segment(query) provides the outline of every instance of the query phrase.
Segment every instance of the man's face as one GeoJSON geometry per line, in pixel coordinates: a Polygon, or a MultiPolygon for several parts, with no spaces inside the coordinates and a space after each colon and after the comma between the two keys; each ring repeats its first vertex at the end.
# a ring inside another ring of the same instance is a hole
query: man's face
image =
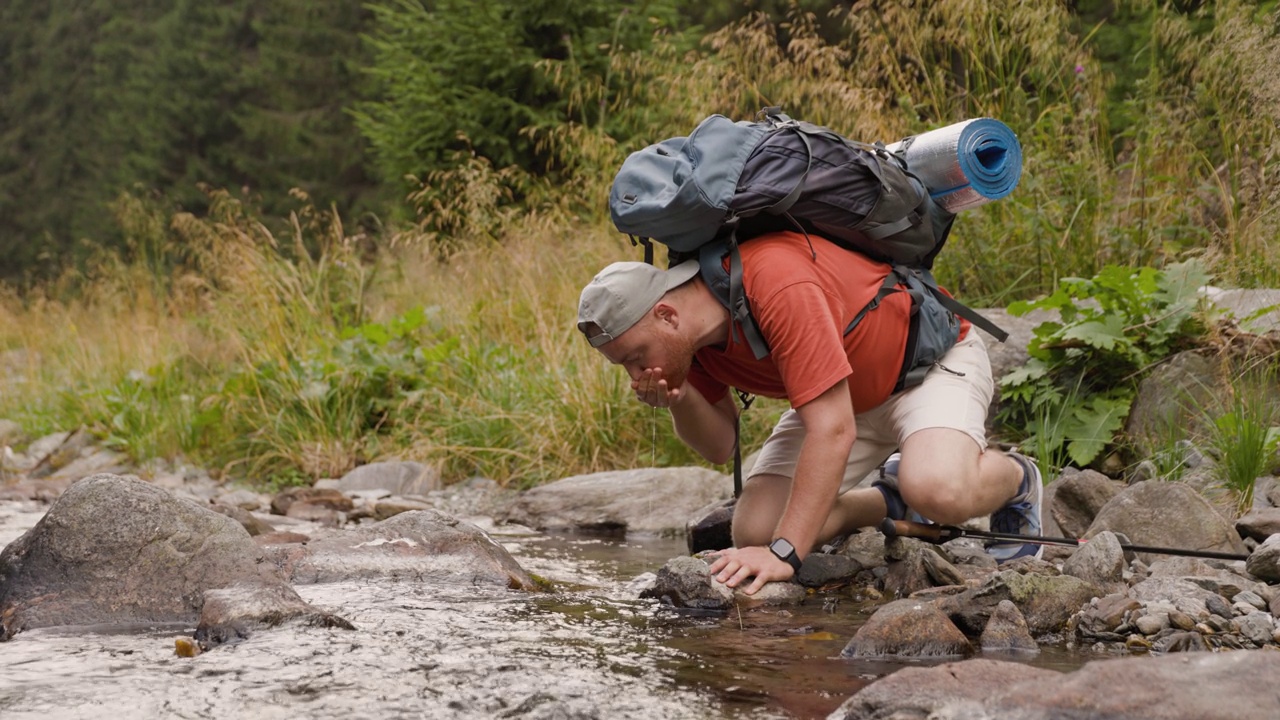
{"type": "Polygon", "coordinates": [[[649,315],[617,338],[599,348],[609,361],[623,367],[633,381],[638,380],[646,370],[659,369],[669,388],[677,388],[683,385],[690,369],[694,353],[692,341],[686,338],[668,323],[649,315]]]}

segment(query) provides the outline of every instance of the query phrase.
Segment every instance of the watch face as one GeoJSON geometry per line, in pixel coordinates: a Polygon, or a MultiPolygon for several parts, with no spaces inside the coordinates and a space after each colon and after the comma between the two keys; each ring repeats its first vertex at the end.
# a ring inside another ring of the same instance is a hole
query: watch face
{"type": "Polygon", "coordinates": [[[795,552],[794,546],[784,538],[779,538],[771,543],[770,548],[773,552],[781,558],[785,558],[795,552]]]}

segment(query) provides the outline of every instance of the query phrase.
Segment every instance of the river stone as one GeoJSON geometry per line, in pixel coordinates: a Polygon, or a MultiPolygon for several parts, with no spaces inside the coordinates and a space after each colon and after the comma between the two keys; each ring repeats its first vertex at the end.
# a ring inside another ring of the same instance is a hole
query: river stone
{"type": "Polygon", "coordinates": [[[425,495],[432,491],[440,489],[442,484],[439,472],[436,468],[412,461],[388,461],[371,463],[357,467],[343,476],[337,483],[337,489],[345,492],[380,489],[385,490],[392,495],[425,495]]]}
{"type": "Polygon", "coordinates": [[[708,468],[682,467],[678,468],[651,468],[597,473],[571,477],[530,489],[520,495],[506,512],[502,520],[532,527],[539,530],[562,529],[590,532],[631,532],[676,535],[685,532],[687,521],[706,505],[732,497],[732,481],[726,476],[708,468]]]}
{"type": "Polygon", "coordinates": [[[1142,608],[1142,603],[1121,593],[1112,593],[1092,601],[1071,620],[1075,633],[1081,637],[1092,639],[1105,637],[1115,632],[1128,616],[1142,608]]]}
{"type": "Polygon", "coordinates": [[[1036,573],[1024,574],[1013,571],[1002,571],[991,576],[979,587],[970,589],[958,595],[940,599],[939,605],[963,631],[976,635],[981,632],[995,608],[1003,600],[1011,600],[1022,613],[1033,637],[1063,631],[1072,616],[1095,597],[1103,595],[1099,588],[1084,580],[1069,575],[1051,576],[1036,573]]]}
{"type": "Polygon", "coordinates": [[[695,554],[707,550],[719,550],[732,547],[733,543],[731,534],[733,513],[736,505],[736,497],[725,500],[718,500],[695,512],[686,526],[686,535],[690,554],[695,554]]]}
{"type": "MultiPolygon", "coordinates": [[[[1105,531],[1122,533],[1134,544],[1244,554],[1244,548],[1236,531],[1203,497],[1183,483],[1148,481],[1125,488],[1103,507],[1084,536],[1090,539],[1105,531]]],[[[1140,558],[1149,563],[1161,556],[1139,552],[1140,558]]]]}
{"type": "MultiPolygon", "coordinates": [[[[896,537],[885,543],[886,556],[889,560],[883,586],[886,592],[893,593],[900,597],[906,597],[916,592],[941,584],[955,584],[953,583],[935,583],[930,574],[927,556],[931,555],[937,557],[938,553],[934,546],[914,538],[896,537]]],[[[958,574],[952,565],[952,572],[958,574]]]]}
{"type": "Polygon", "coordinates": [[[1039,647],[1031,635],[1025,619],[1014,603],[1009,600],[1003,600],[997,605],[981,635],[980,646],[984,652],[993,651],[1039,652],[1039,647]]]}
{"type": "MultiPolygon", "coordinates": [[[[935,712],[953,702],[981,702],[1017,683],[1037,684],[1053,682],[1059,678],[1058,672],[1022,663],[976,658],[959,662],[951,662],[931,667],[906,667],[872,682],[848,699],[835,711],[828,716],[828,720],[923,720],[936,717],[935,712]]],[[[967,720],[989,720],[981,715],[975,715],[967,720]]]]}
{"type": "Polygon", "coordinates": [[[855,559],[839,554],[811,553],[805,558],[796,581],[803,586],[819,588],[829,584],[851,581],[853,577],[863,570],[863,566],[855,559]]]}
{"type": "Polygon", "coordinates": [[[1186,435],[1202,429],[1204,412],[1202,408],[1212,407],[1222,385],[1219,363],[1196,351],[1184,351],[1159,364],[1141,381],[1125,423],[1125,435],[1134,442],[1140,457],[1151,456],[1167,444],[1167,439],[1173,431],[1186,435]]]}
{"type": "Polygon", "coordinates": [[[699,610],[724,611],[734,605],[734,591],[711,576],[708,563],[703,559],[687,556],[681,556],[669,560],[658,572],[654,584],[641,593],[640,597],[658,599],[674,607],[699,610]]]}
{"type": "Polygon", "coordinates": [[[259,510],[263,507],[262,498],[259,494],[247,489],[240,488],[220,494],[215,498],[215,502],[221,505],[240,508],[244,510],[251,511],[259,510]]]}
{"type": "Polygon", "coordinates": [[[1271,536],[1256,549],[1250,555],[1246,562],[1246,571],[1255,577],[1270,583],[1280,582],[1280,533],[1271,536]]]}
{"type": "Polygon", "coordinates": [[[1252,538],[1260,542],[1264,541],[1273,534],[1280,534],[1280,508],[1270,507],[1266,508],[1255,509],[1241,517],[1235,522],[1235,528],[1242,538],[1252,538]]]}
{"type": "Polygon", "coordinates": [[[973,650],[966,637],[934,603],[913,599],[903,599],[884,604],[872,614],[842,651],[843,657],[938,657],[968,656],[973,650]]]}
{"type": "MultiPolygon", "coordinates": [[[[1278,701],[1273,679],[1280,670],[1280,652],[1225,652],[1115,658],[1092,661],[1072,673],[1059,673],[1018,663],[976,659],[925,668],[905,668],[867,685],[828,717],[832,720],[1046,720],[1054,719],[1125,720],[1199,720],[1212,719],[1232,720],[1274,717],[1278,701]]],[[[1204,644],[1199,635],[1190,634],[1190,643],[1204,644]]]]}
{"type": "Polygon", "coordinates": [[[294,583],[310,584],[381,578],[418,582],[431,581],[470,584],[493,584],[528,590],[536,589],[536,583],[505,549],[477,526],[433,510],[423,510],[402,513],[382,522],[349,530],[331,531],[326,535],[316,537],[304,545],[271,546],[273,558],[287,577],[294,583]]]}
{"type": "Polygon", "coordinates": [[[24,629],[65,625],[138,623],[143,622],[196,622],[206,592],[217,588],[265,586],[286,596],[292,592],[238,522],[137,479],[104,474],[87,478],[71,485],[35,527],[0,552],[0,639],[5,639],[24,629]]]}
{"type": "Polygon", "coordinates": [[[238,522],[252,536],[258,536],[275,532],[275,528],[271,524],[240,507],[215,504],[209,506],[213,511],[231,518],[238,522]]]}
{"type": "MultiPolygon", "coordinates": [[[[353,501],[338,489],[307,487],[290,487],[278,493],[271,501],[271,513],[278,515],[290,515],[290,510],[294,504],[304,504],[316,509],[325,509],[344,512],[349,511],[353,508],[353,501]]],[[[313,519],[307,514],[310,511],[297,511],[293,516],[302,519],[313,519]]]]}
{"type": "Polygon", "coordinates": [[[1120,542],[1113,532],[1104,531],[1085,543],[1066,560],[1062,569],[1063,574],[1074,576],[1105,589],[1111,589],[1123,585],[1123,574],[1126,564],[1120,542]]]}
{"type": "MultiPolygon", "coordinates": [[[[47,452],[28,473],[29,477],[33,479],[48,477],[81,457],[84,451],[91,447],[94,441],[92,434],[86,428],[81,427],[67,435],[58,445],[47,452]]],[[[80,479],[82,476],[71,479],[80,479]]]]}
{"type": "Polygon", "coordinates": [[[1074,538],[1085,533],[1103,507],[1120,492],[1122,486],[1097,471],[1067,468],[1062,471],[1060,478],[1052,483],[1053,499],[1047,505],[1050,515],[1063,535],[1074,538]]]}
{"type": "Polygon", "coordinates": [[[1236,619],[1240,629],[1240,634],[1260,646],[1271,643],[1275,627],[1274,619],[1266,612],[1254,611],[1241,616],[1236,619]]]}
{"type": "Polygon", "coordinates": [[[430,510],[434,508],[428,503],[423,501],[396,497],[378,500],[374,503],[372,514],[377,520],[384,520],[406,512],[421,510],[430,510]]]}
{"type": "Polygon", "coordinates": [[[232,640],[245,638],[257,627],[274,627],[291,620],[300,620],[312,626],[331,627],[354,630],[354,626],[344,618],[318,609],[303,601],[291,587],[282,584],[274,585],[252,584],[206,591],[195,636],[203,650],[208,650],[217,645],[232,640]]]}

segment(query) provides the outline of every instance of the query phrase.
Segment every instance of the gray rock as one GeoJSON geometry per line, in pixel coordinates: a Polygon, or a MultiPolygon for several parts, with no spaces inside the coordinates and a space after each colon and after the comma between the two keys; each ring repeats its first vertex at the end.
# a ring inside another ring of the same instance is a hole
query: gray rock
{"type": "Polygon", "coordinates": [[[859,532],[848,537],[838,550],[839,554],[852,558],[858,562],[866,569],[882,568],[886,566],[887,560],[885,550],[886,539],[878,530],[869,532],[859,532]]]}
{"type": "Polygon", "coordinates": [[[938,547],[913,538],[896,537],[886,543],[886,557],[890,559],[884,581],[884,590],[900,597],[906,597],[918,591],[942,584],[958,584],[951,582],[936,582],[929,569],[943,563],[958,577],[958,572],[938,554],[942,551],[938,547]]]}
{"type": "Polygon", "coordinates": [[[425,495],[430,492],[441,488],[442,484],[438,469],[414,461],[387,461],[367,464],[355,468],[342,477],[338,482],[336,487],[343,492],[378,489],[385,490],[392,495],[425,495]]]}
{"type": "MultiPolygon", "coordinates": [[[[1200,495],[1183,483],[1149,481],[1126,487],[1103,507],[1085,534],[1089,539],[1107,530],[1125,535],[1133,544],[1151,546],[1236,553],[1243,554],[1244,549],[1234,528],[1200,495]]],[[[1140,552],[1139,557],[1150,564],[1159,556],[1140,552]]]]}
{"type": "Polygon", "coordinates": [[[737,498],[730,499],[717,501],[696,511],[686,526],[686,534],[689,551],[692,555],[707,550],[718,550],[732,547],[733,543],[731,534],[733,513],[737,498]]]}
{"type": "Polygon", "coordinates": [[[1235,527],[1242,538],[1252,538],[1260,542],[1275,534],[1280,534],[1280,508],[1270,507],[1250,511],[1236,521],[1235,527]]]}
{"type": "Polygon", "coordinates": [[[891,601],[877,609],[858,631],[841,653],[846,657],[963,657],[971,653],[972,649],[966,637],[934,603],[913,599],[891,601]]]}
{"type": "MultiPolygon", "coordinates": [[[[342,512],[350,511],[353,507],[353,501],[339,490],[309,487],[289,487],[278,493],[271,501],[271,510],[273,514],[282,515],[289,515],[291,507],[296,504],[306,504],[316,508],[322,508],[342,512]]],[[[293,517],[300,517],[297,513],[293,517]]]]}
{"type": "Polygon", "coordinates": [[[1074,576],[1091,583],[1105,590],[1114,588],[1123,584],[1123,574],[1126,564],[1120,542],[1114,533],[1104,531],[1085,543],[1068,558],[1062,568],[1064,574],[1074,576]]]}
{"type": "Polygon", "coordinates": [[[216,503],[222,505],[230,507],[237,507],[249,511],[260,510],[263,506],[262,497],[257,493],[250,490],[241,488],[218,495],[215,499],[216,503]]]}
{"type": "Polygon", "coordinates": [[[1100,589],[1090,583],[1072,576],[1049,576],[1036,573],[1024,574],[1006,570],[993,575],[978,587],[938,601],[940,606],[963,631],[976,635],[981,632],[995,608],[1003,600],[1011,600],[1023,615],[1033,636],[1059,632],[1065,629],[1070,618],[1094,597],[1102,595],[1100,589]]]}
{"type": "Polygon", "coordinates": [[[717,581],[711,576],[708,563],[703,559],[687,556],[681,556],[669,560],[658,572],[653,585],[642,592],[640,597],[658,599],[674,607],[716,612],[725,611],[734,605],[734,591],[727,586],[717,581]]]}
{"type": "Polygon", "coordinates": [[[314,538],[305,545],[283,545],[270,547],[272,558],[293,583],[323,583],[372,578],[391,578],[401,580],[503,585],[516,589],[535,590],[536,583],[505,549],[476,526],[436,511],[408,511],[376,524],[350,530],[332,531],[328,535],[314,538]]]}
{"type": "Polygon", "coordinates": [[[1155,613],[1145,614],[1137,618],[1134,623],[1138,630],[1145,635],[1151,636],[1156,634],[1170,626],[1169,614],[1164,612],[1157,612],[1155,613]]]}
{"type": "MultiPolygon", "coordinates": [[[[925,668],[906,668],[867,685],[830,715],[830,720],[1036,720],[1087,718],[1091,720],[1194,720],[1274,717],[1277,703],[1273,679],[1280,670],[1280,653],[1225,652],[1182,655],[1117,658],[1092,661],[1072,673],[1058,673],[1011,662],[977,659],[925,668]]],[[[1187,642],[1204,644],[1198,634],[1187,642]]]]}
{"type": "Polygon", "coordinates": [[[1052,483],[1053,499],[1047,506],[1050,514],[1063,535],[1074,538],[1082,536],[1088,529],[1101,509],[1120,492],[1122,486],[1101,473],[1091,470],[1079,470],[1068,468],[1063,470],[1062,475],[1052,483]]]}
{"type": "Polygon", "coordinates": [[[1070,621],[1076,636],[1087,639],[1104,638],[1117,632],[1118,628],[1134,613],[1143,608],[1140,602],[1121,593],[1113,593],[1091,601],[1070,621]]]}
{"type": "Polygon", "coordinates": [[[296,620],[315,626],[355,630],[354,626],[344,618],[316,608],[305,602],[288,585],[271,585],[254,584],[205,591],[195,638],[204,650],[228,641],[247,637],[251,630],[261,627],[274,627],[286,622],[296,620]]]}
{"type": "Polygon", "coordinates": [[[1240,630],[1240,634],[1260,646],[1271,643],[1275,628],[1275,624],[1272,617],[1266,612],[1255,611],[1242,616],[1237,619],[1240,630]]]}
{"type": "Polygon", "coordinates": [[[1246,570],[1250,574],[1269,583],[1280,582],[1280,534],[1271,536],[1251,553],[1246,563],[1246,570]]]}
{"type": "Polygon", "coordinates": [[[429,503],[403,498],[390,498],[377,501],[374,505],[373,514],[376,519],[383,520],[390,518],[405,512],[434,509],[429,503]]]}
{"type": "Polygon", "coordinates": [[[1171,436],[1183,437],[1203,429],[1204,415],[1202,408],[1210,407],[1221,391],[1222,377],[1219,363],[1196,351],[1185,351],[1174,356],[1156,367],[1140,383],[1138,391],[1126,420],[1125,433],[1135,443],[1139,456],[1150,456],[1167,446],[1171,436]]]}
{"type": "Polygon", "coordinates": [[[35,527],[0,552],[0,637],[7,638],[24,629],[64,625],[154,622],[197,622],[207,591],[236,587],[264,587],[281,597],[296,596],[238,522],[140,480],[100,474],[71,485],[35,527]]]}
{"type": "Polygon", "coordinates": [[[1004,600],[997,605],[981,635],[980,644],[982,651],[1013,652],[1039,652],[1039,647],[1031,635],[1024,617],[1012,601],[1004,600]]]}
{"type": "Polygon", "coordinates": [[[570,529],[589,532],[648,533],[677,535],[684,532],[687,520],[703,507],[732,496],[732,480],[706,467],[644,469],[598,473],[567,478],[531,489],[521,494],[500,519],[539,529],[570,529]]]}
{"type": "Polygon", "coordinates": [[[275,532],[275,528],[270,523],[239,507],[216,504],[211,504],[210,509],[235,520],[252,536],[257,536],[275,532]]]}
{"type": "Polygon", "coordinates": [[[821,587],[826,585],[850,580],[864,569],[856,559],[837,554],[812,553],[804,559],[797,581],[801,585],[808,587],[821,587]]]}

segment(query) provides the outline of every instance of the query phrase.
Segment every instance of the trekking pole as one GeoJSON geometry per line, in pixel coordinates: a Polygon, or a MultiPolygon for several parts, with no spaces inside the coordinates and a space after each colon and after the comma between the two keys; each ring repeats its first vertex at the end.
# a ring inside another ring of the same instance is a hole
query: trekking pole
{"type": "MultiPolygon", "coordinates": [[[[886,517],[881,523],[880,530],[889,539],[896,537],[911,537],[935,544],[939,544],[962,537],[968,537],[1047,545],[1061,545],[1078,548],[1088,541],[1083,539],[1033,536],[968,529],[956,526],[925,524],[902,520],[895,520],[886,517]]],[[[1120,546],[1123,550],[1137,552],[1203,558],[1231,560],[1247,560],[1250,555],[1203,550],[1195,550],[1137,545],[1121,542],[1120,546]]]]}

